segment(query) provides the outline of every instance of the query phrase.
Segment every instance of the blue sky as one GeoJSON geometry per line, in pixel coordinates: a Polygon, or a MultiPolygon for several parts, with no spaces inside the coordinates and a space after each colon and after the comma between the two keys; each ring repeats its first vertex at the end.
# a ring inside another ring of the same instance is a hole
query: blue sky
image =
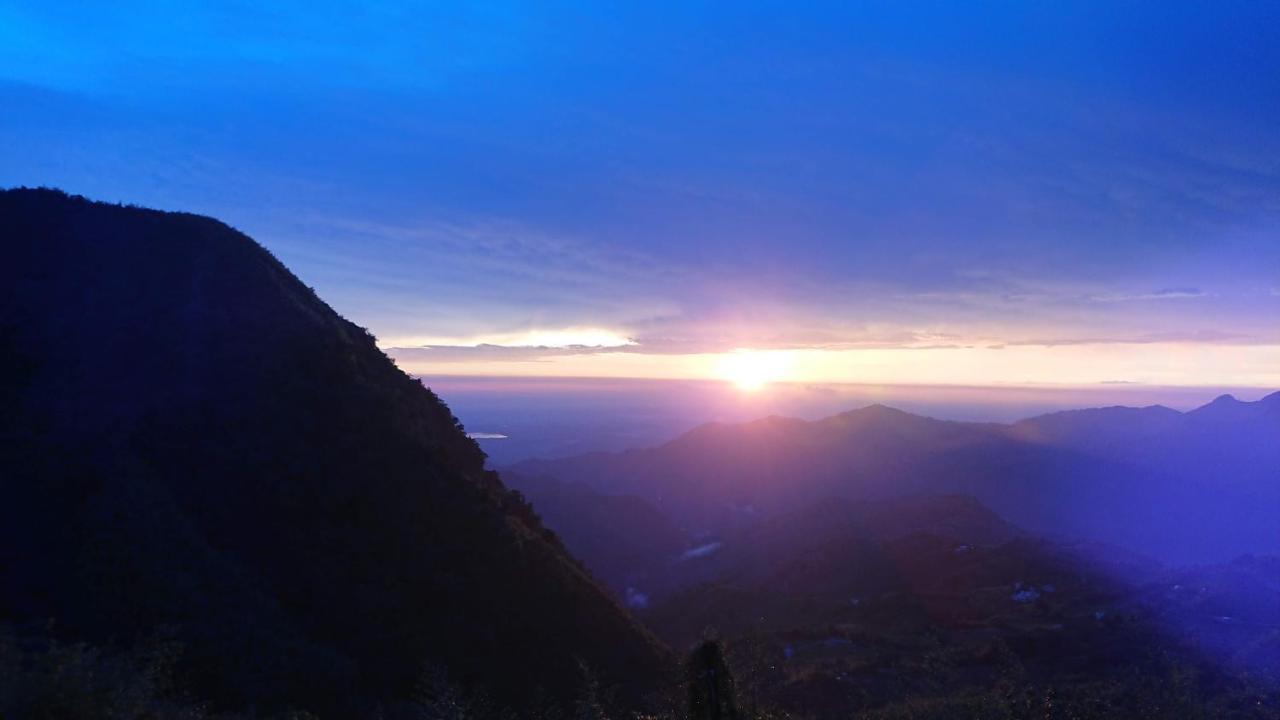
{"type": "Polygon", "coordinates": [[[397,359],[423,372],[672,376],[715,375],[718,355],[741,348],[796,353],[788,362],[809,379],[952,382],[1156,382],[1178,384],[1280,384],[1280,237],[1280,3],[919,3],[593,3],[355,4],[307,3],[0,3],[0,185],[52,185],[95,198],[213,214],[259,239],[343,313],[385,340],[397,359]]]}

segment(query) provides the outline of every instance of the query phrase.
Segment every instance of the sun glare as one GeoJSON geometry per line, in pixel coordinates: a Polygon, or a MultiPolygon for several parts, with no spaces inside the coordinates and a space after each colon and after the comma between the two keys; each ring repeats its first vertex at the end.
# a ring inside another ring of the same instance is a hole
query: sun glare
{"type": "Polygon", "coordinates": [[[740,350],[724,356],[717,368],[718,377],[732,383],[744,392],[756,392],[770,383],[786,379],[790,370],[791,362],[790,353],[779,351],[762,351],[740,350]]]}

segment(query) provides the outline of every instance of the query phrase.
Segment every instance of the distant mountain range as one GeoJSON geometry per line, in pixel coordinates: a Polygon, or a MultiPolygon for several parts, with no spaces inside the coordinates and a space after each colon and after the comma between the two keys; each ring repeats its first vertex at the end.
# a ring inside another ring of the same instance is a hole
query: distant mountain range
{"type": "Polygon", "coordinates": [[[25,648],[48,640],[124,648],[160,634],[180,642],[179,671],[185,688],[217,709],[254,712],[309,710],[328,717],[399,717],[426,677],[446,676],[459,687],[483,689],[497,706],[526,707],[541,697],[568,705],[580,690],[583,663],[624,699],[647,693],[668,661],[664,648],[621,609],[569,554],[520,498],[507,490],[442,401],[382,355],[369,332],[341,318],[255,241],[210,218],[94,203],[50,190],[0,191],[0,401],[0,651],[13,632],[25,648]]]}
{"type": "Polygon", "coordinates": [[[1108,543],[1170,562],[1225,560],[1247,552],[1280,552],[1280,392],[1252,403],[1225,396],[1186,414],[1161,406],[1141,408],[1114,407],[1056,413],[1007,424],[942,421],[874,405],[813,422],[775,416],[742,424],[706,424],[658,447],[518,463],[505,471],[512,484],[533,499],[540,512],[556,514],[537,487],[544,477],[602,493],[627,495],[645,501],[685,531],[688,543],[701,536],[719,536],[833,497],[869,501],[918,494],[961,494],[973,497],[1019,527],[1036,534],[1108,543]]]}

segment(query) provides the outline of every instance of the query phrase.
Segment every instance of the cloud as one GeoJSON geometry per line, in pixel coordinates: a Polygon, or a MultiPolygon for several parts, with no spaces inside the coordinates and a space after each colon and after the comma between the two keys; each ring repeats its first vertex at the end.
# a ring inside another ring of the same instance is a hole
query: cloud
{"type": "Polygon", "coordinates": [[[713,541],[698,546],[683,552],[678,559],[682,561],[708,556],[716,552],[722,547],[722,543],[718,541],[713,541]]]}
{"type": "Polygon", "coordinates": [[[1136,334],[1127,336],[1093,336],[1031,339],[1008,342],[1008,346],[1042,346],[1047,347],[1085,345],[1134,344],[1183,343],[1248,345],[1259,344],[1271,344],[1266,340],[1249,334],[1209,330],[1136,334]]]}
{"type": "MultiPolygon", "coordinates": [[[[387,244],[398,252],[381,270],[444,276],[460,274],[466,282],[481,274],[494,282],[526,282],[541,287],[554,287],[569,291],[630,289],[633,284],[665,280],[680,282],[683,274],[674,266],[638,249],[543,231],[520,222],[496,218],[483,218],[461,221],[425,220],[394,223],[335,218],[317,222],[314,230],[342,238],[345,243],[355,240],[368,240],[387,244]]],[[[602,297],[593,292],[583,299],[597,302],[602,297]]]]}
{"type": "Polygon", "coordinates": [[[495,345],[470,346],[384,347],[383,351],[399,363],[465,363],[490,361],[520,363],[543,362],[555,357],[617,352],[626,348],[591,347],[585,346],[551,347],[511,347],[495,345]]]}
{"type": "Polygon", "coordinates": [[[448,342],[407,345],[383,343],[384,352],[402,363],[463,364],[473,362],[542,363],[565,357],[616,354],[661,356],[721,355],[741,350],[766,351],[845,351],[1003,349],[1029,346],[1050,347],[1105,345],[1199,344],[1240,346],[1274,344],[1275,338],[1262,334],[1212,329],[1153,332],[1130,332],[1120,328],[1115,333],[1017,337],[1012,329],[996,335],[950,333],[857,327],[790,328],[783,322],[781,330],[727,332],[713,323],[702,323],[672,318],[672,334],[625,334],[616,331],[590,330],[535,331],[505,336],[505,342],[448,342]]]}
{"type": "Polygon", "coordinates": [[[596,348],[609,349],[634,345],[635,341],[622,332],[599,328],[582,328],[572,327],[560,329],[537,329],[514,333],[493,334],[470,338],[394,338],[379,342],[380,346],[394,348],[422,348],[445,347],[454,348],[477,347],[525,348],[540,349],[567,349],[596,348]]]}
{"type": "Polygon", "coordinates": [[[1115,294],[1092,296],[1093,301],[1104,302],[1149,301],[1187,299],[1210,297],[1210,294],[1198,288],[1192,287],[1172,287],[1158,290],[1153,292],[1132,294],[1115,294]]]}

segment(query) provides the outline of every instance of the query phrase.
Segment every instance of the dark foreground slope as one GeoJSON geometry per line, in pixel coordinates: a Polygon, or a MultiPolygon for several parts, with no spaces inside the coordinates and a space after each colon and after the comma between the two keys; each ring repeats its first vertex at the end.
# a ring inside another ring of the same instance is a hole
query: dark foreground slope
{"type": "Polygon", "coordinates": [[[424,672],[443,670],[458,684],[484,687],[501,703],[519,706],[541,690],[563,699],[577,691],[580,659],[626,696],[644,691],[663,659],[661,650],[580,568],[523,502],[506,490],[439,398],[393,366],[367,332],[340,317],[253,240],[212,219],[99,204],[49,191],[0,192],[0,403],[0,622],[20,632],[53,618],[55,635],[102,644],[127,644],[163,631],[183,644],[180,669],[194,693],[223,707],[304,708],[330,715],[368,715],[372,706],[408,696],[424,672]]]}

